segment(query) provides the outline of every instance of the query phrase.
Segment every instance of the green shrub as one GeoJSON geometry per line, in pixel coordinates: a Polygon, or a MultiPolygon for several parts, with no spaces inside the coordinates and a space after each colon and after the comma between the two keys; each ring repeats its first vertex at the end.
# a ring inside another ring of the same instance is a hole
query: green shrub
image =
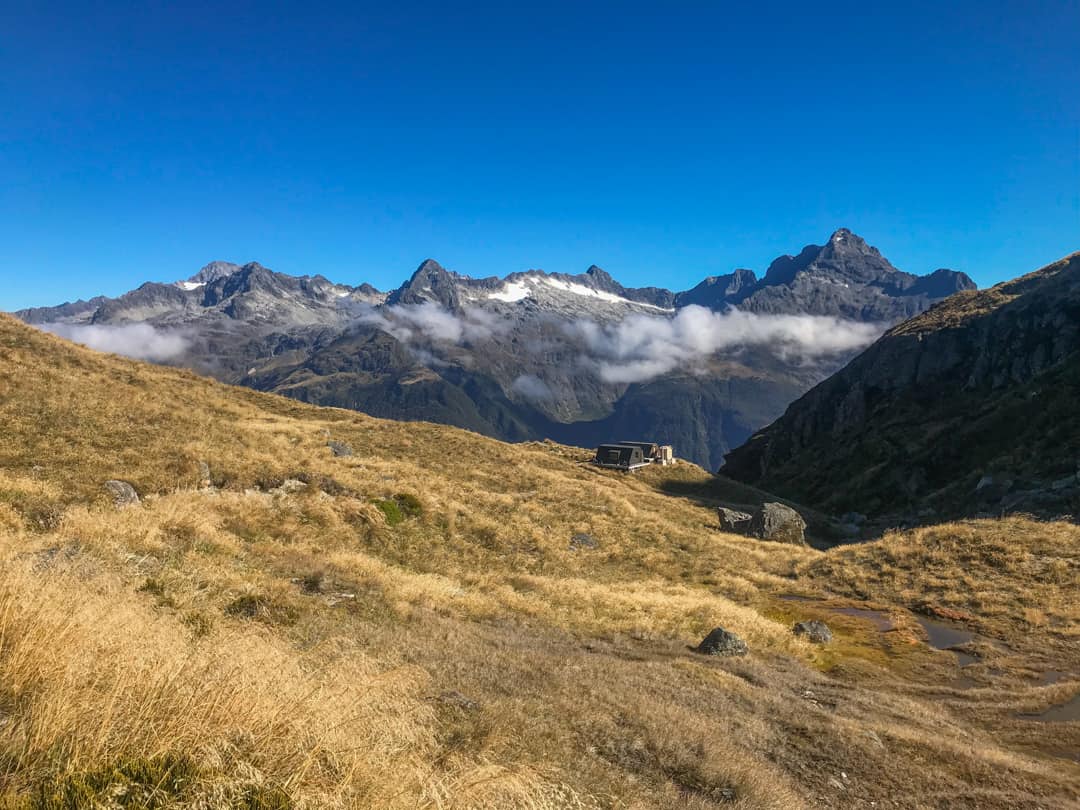
{"type": "Polygon", "coordinates": [[[391,499],[379,500],[374,503],[384,514],[389,525],[394,527],[407,519],[419,516],[423,513],[423,507],[421,501],[414,495],[407,493],[399,493],[391,499]]]}

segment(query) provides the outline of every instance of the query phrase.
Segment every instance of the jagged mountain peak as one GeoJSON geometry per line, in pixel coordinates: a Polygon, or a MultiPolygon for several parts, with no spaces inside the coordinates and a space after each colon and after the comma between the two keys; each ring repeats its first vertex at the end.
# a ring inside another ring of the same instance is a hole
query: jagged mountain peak
{"type": "Polygon", "coordinates": [[[429,258],[423,261],[407,282],[389,295],[386,302],[391,305],[406,304],[437,303],[449,310],[456,311],[461,305],[453,274],[448,271],[436,260],[429,258]]]}

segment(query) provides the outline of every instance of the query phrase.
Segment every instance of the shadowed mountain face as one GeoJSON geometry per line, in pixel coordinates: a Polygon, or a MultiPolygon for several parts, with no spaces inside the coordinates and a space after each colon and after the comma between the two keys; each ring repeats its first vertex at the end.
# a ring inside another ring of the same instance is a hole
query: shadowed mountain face
{"type": "Polygon", "coordinates": [[[123,296],[18,312],[21,319],[99,348],[195,369],[219,379],[316,403],[350,408],[385,417],[443,422],[507,440],[547,438],[584,445],[639,436],[674,445],[677,455],[714,467],[726,453],[780,413],[787,404],[836,369],[886,327],[973,283],[963,274],[943,270],[922,278],[898,271],[854,233],[840,229],[825,243],[776,260],[760,281],[750,269],[708,278],[687,292],[624,287],[598,266],[578,276],[530,271],[482,279],[459,275],[428,259],[397,289],[385,294],[366,284],[352,288],[317,276],[292,277],[255,264],[212,263],[184,282],[148,283],[123,296]]]}
{"type": "MultiPolygon", "coordinates": [[[[1080,253],[1040,270],[981,292],[964,292],[897,326],[839,372],[793,403],[783,416],[726,457],[723,474],[832,512],[854,510],[875,515],[898,515],[913,520],[1020,511],[1051,515],[1080,513],[1080,297],[1080,253]]],[[[936,284],[933,275],[920,283],[936,284]]]]}

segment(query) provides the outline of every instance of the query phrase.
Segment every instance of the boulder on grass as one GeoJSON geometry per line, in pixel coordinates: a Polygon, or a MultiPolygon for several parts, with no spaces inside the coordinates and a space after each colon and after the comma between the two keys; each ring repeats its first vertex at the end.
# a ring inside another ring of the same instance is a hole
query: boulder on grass
{"type": "Polygon", "coordinates": [[[130,483],[119,480],[109,480],[104,483],[105,488],[113,498],[114,505],[119,509],[134,505],[138,505],[140,502],[139,496],[134,488],[130,483]]]}
{"type": "Polygon", "coordinates": [[[348,457],[353,455],[353,449],[346,443],[333,440],[327,442],[327,444],[331,451],[333,456],[338,457],[348,457]]]}
{"type": "Polygon", "coordinates": [[[752,515],[723,507],[717,507],[718,517],[721,530],[726,532],[745,535],[748,530],[752,515]]]}
{"type": "Polygon", "coordinates": [[[795,623],[793,627],[793,631],[796,636],[805,637],[808,641],[818,644],[824,644],[829,643],[832,639],[832,633],[828,626],[823,622],[819,620],[809,620],[795,623]]]}
{"type": "Polygon", "coordinates": [[[749,535],[760,539],[797,545],[806,545],[805,535],[806,523],[798,512],[783,504],[774,502],[767,502],[751,519],[748,530],[749,535]]]}
{"type": "Polygon", "coordinates": [[[747,654],[748,648],[747,643],[734,634],[722,628],[716,627],[708,634],[695,649],[696,652],[707,655],[722,656],[741,656],[747,654]]]}

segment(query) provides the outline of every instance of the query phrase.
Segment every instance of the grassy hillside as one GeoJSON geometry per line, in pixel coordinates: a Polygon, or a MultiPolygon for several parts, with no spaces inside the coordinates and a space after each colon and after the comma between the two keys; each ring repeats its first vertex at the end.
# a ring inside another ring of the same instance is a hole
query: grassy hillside
{"type": "Polygon", "coordinates": [[[1080,723],[1047,724],[1023,716],[1065,701],[1080,688],[1077,641],[1080,529],[1062,524],[980,522],[942,526],[932,542],[920,534],[896,535],[863,547],[822,552],[720,534],[704,470],[685,464],[626,477],[581,464],[586,452],[552,444],[508,445],[441,425],[390,422],[228,387],[185,373],[92,353],[0,317],[0,808],[608,807],[1070,807],[1080,798],[1080,768],[1067,754],[1080,749],[1080,723]],[[954,615],[989,637],[970,687],[960,687],[954,655],[928,648],[912,610],[954,615]],[[744,637],[752,650],[745,658],[713,659],[687,649],[718,624],[744,637]],[[838,635],[832,645],[817,648],[791,634],[792,620],[824,616],[838,635]],[[143,500],[118,510],[103,484],[113,478],[132,482],[143,500]],[[895,621],[885,634],[862,616],[837,612],[855,606],[881,608],[895,621]],[[348,443],[354,455],[333,456],[330,441],[348,443]]]}

